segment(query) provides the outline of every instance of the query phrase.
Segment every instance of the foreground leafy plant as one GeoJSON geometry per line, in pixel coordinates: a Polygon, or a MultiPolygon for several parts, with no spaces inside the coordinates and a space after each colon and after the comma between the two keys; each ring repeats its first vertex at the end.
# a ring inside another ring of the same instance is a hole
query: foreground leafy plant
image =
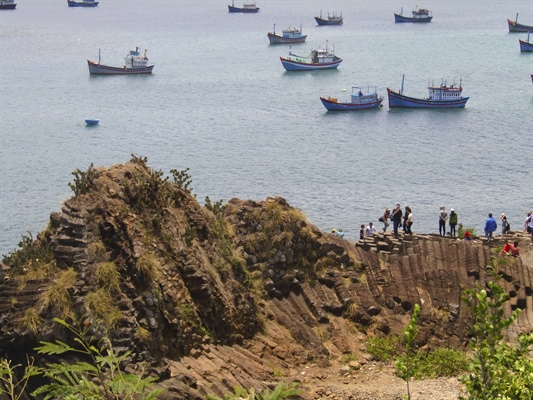
{"type": "Polygon", "coordinates": [[[517,345],[512,345],[504,341],[503,331],[515,321],[520,313],[520,309],[515,309],[508,318],[504,318],[504,305],[509,300],[509,296],[499,284],[501,278],[492,268],[489,272],[493,280],[487,283],[487,289],[467,290],[463,299],[472,312],[473,322],[469,332],[471,336],[469,346],[472,351],[472,359],[470,365],[470,374],[462,378],[468,395],[460,399],[481,400],[503,399],[516,400],[529,400],[533,398],[533,360],[527,355],[533,345],[533,333],[518,336],[517,345]]]}
{"type": "Polygon", "coordinates": [[[403,333],[406,341],[405,348],[406,351],[405,356],[396,360],[395,364],[398,376],[406,382],[407,390],[407,399],[410,399],[409,379],[415,375],[416,371],[416,362],[417,354],[412,352],[412,346],[417,334],[417,330],[416,325],[420,311],[420,304],[415,304],[412,316],[408,326],[404,329],[403,333]]]}
{"type": "Polygon", "coordinates": [[[251,388],[248,390],[238,387],[234,387],[234,394],[227,394],[222,398],[207,395],[207,400],[277,400],[288,399],[297,396],[301,393],[297,383],[286,384],[285,382],[280,382],[274,389],[273,391],[266,389],[259,393],[255,393],[255,389],[251,388]]]}
{"type": "Polygon", "coordinates": [[[46,342],[41,342],[42,346],[35,349],[41,354],[50,355],[60,355],[68,353],[76,353],[89,361],[78,361],[72,364],[56,363],[47,364],[42,370],[42,374],[52,382],[45,385],[32,392],[32,396],[43,395],[45,400],[58,398],[77,399],[91,399],[95,400],[106,399],[136,399],[141,398],[147,400],[156,399],[162,391],[153,389],[154,378],[144,378],[144,368],[137,374],[126,374],[120,368],[120,364],[129,356],[130,351],[120,355],[113,348],[107,335],[97,341],[90,333],[94,327],[88,324],[80,328],[76,328],[61,319],[55,318],[55,321],[73,333],[75,342],[80,344],[78,349],[60,341],[54,343],[46,342]],[[95,347],[95,341],[100,345],[95,347]]]}
{"type": "Polygon", "coordinates": [[[0,360],[0,395],[4,395],[8,397],[1,397],[13,400],[21,399],[25,392],[26,387],[31,376],[40,374],[39,368],[34,366],[34,359],[32,358],[27,360],[27,366],[22,377],[23,378],[15,379],[15,370],[21,366],[20,364],[12,366],[10,361],[4,359],[0,360]]]}

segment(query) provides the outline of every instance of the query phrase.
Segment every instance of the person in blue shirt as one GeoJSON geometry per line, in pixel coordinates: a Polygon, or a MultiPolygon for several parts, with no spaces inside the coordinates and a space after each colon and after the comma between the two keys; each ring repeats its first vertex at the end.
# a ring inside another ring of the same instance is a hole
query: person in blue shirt
{"type": "Polygon", "coordinates": [[[491,242],[492,238],[493,232],[495,232],[497,228],[497,224],[494,218],[493,217],[492,213],[488,213],[488,219],[486,220],[484,229],[486,238],[491,242]]]}

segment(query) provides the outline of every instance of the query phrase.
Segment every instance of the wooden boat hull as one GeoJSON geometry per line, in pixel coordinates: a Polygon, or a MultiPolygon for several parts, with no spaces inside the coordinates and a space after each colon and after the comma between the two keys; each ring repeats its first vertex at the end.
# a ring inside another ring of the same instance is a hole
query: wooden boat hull
{"type": "Polygon", "coordinates": [[[516,23],[516,22],[509,19],[507,19],[508,23],[509,32],[533,32],[533,26],[529,26],[521,24],[516,23]]]}
{"type": "Polygon", "coordinates": [[[0,5],[0,10],[12,10],[16,9],[16,3],[10,3],[8,4],[4,4],[0,5]]]}
{"type": "Polygon", "coordinates": [[[380,107],[383,100],[383,97],[378,98],[377,101],[362,104],[344,103],[340,103],[336,101],[333,101],[327,98],[320,97],[321,102],[328,111],[352,111],[368,109],[376,108],[380,107]]]}
{"type": "Polygon", "coordinates": [[[87,59],[90,75],[124,75],[147,74],[151,74],[154,67],[153,65],[151,66],[134,68],[118,67],[114,67],[102,65],[97,63],[87,59]]]}
{"type": "Polygon", "coordinates": [[[533,43],[531,43],[521,40],[519,40],[520,48],[520,52],[533,52],[533,43]]]}
{"type": "Polygon", "coordinates": [[[431,22],[431,21],[433,17],[432,16],[428,16],[416,17],[417,18],[403,16],[395,13],[394,15],[395,17],[395,22],[398,23],[410,22],[411,23],[424,23],[431,22]]]}
{"type": "Polygon", "coordinates": [[[292,60],[286,58],[280,57],[281,62],[284,67],[287,71],[302,71],[317,70],[332,69],[336,69],[340,64],[344,60],[340,59],[335,61],[326,63],[311,63],[299,62],[292,60]]]}
{"type": "Polygon", "coordinates": [[[387,88],[389,104],[389,108],[401,107],[408,108],[436,108],[440,109],[445,108],[460,108],[465,107],[468,97],[462,97],[456,100],[443,100],[433,101],[431,100],[414,98],[403,95],[393,91],[389,88],[387,88]]]}
{"type": "Polygon", "coordinates": [[[228,11],[231,13],[257,13],[259,10],[259,8],[240,8],[228,5],[228,11]]]}
{"type": "Polygon", "coordinates": [[[329,20],[331,19],[324,19],[319,17],[315,17],[315,19],[318,25],[341,25],[343,24],[343,20],[341,19],[329,20]]]}
{"type": "Polygon", "coordinates": [[[300,37],[296,38],[289,38],[273,34],[273,33],[269,32],[267,35],[271,44],[289,44],[305,42],[307,35],[304,35],[300,37]]]}

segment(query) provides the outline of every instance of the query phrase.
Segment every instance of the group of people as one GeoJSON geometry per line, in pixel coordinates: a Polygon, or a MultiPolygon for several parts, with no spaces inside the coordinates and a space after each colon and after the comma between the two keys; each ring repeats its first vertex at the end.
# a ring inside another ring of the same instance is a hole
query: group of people
{"type": "MultiPolygon", "coordinates": [[[[383,232],[386,232],[392,221],[393,227],[393,233],[397,238],[399,228],[403,229],[404,234],[412,234],[412,227],[414,219],[411,208],[408,206],[402,211],[400,204],[396,204],[395,209],[387,208],[379,219],[383,224],[383,232]]],[[[459,223],[459,218],[454,208],[451,208],[449,215],[444,206],[441,206],[438,217],[439,231],[440,236],[456,237],[457,233],[457,226],[462,227],[459,223]],[[450,229],[447,231],[447,224],[450,229]]],[[[497,229],[498,225],[492,214],[490,212],[485,223],[484,230],[486,239],[491,241],[494,233],[497,229]]],[[[376,229],[371,221],[368,226],[360,225],[360,240],[372,236],[376,229]]],[[[528,212],[524,227],[531,236],[531,245],[533,245],[533,212],[528,212]]],[[[500,217],[502,229],[502,235],[507,234],[510,230],[510,225],[505,214],[503,212],[500,217]]],[[[471,240],[470,234],[467,230],[464,234],[465,240],[471,240]]]]}

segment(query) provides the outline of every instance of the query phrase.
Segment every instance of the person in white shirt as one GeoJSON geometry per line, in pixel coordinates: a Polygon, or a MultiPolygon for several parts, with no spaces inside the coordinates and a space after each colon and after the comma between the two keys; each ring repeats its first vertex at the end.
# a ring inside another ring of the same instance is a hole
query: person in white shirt
{"type": "Polygon", "coordinates": [[[366,226],[365,232],[365,236],[367,237],[371,237],[376,230],[371,221],[367,227],[366,226]]]}

